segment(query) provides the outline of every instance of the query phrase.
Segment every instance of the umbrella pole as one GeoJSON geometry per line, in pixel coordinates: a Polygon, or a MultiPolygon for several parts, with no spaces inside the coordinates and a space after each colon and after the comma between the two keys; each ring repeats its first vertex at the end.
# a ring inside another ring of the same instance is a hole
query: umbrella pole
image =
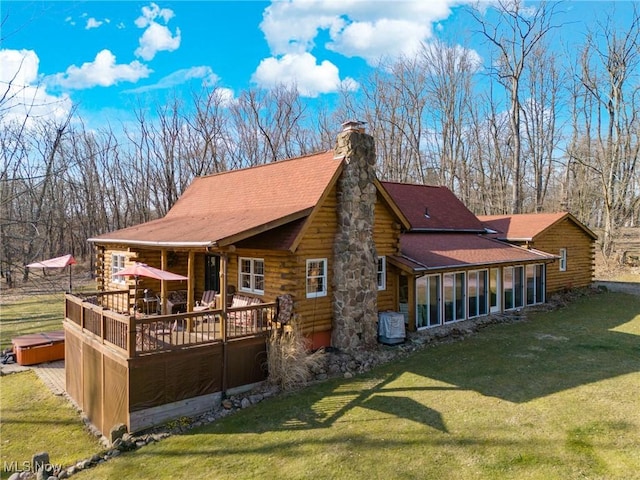
{"type": "Polygon", "coordinates": [[[137,309],[137,301],[138,281],[138,277],[136,274],[134,277],[135,281],[134,294],[134,316],[135,316],[137,309]]]}

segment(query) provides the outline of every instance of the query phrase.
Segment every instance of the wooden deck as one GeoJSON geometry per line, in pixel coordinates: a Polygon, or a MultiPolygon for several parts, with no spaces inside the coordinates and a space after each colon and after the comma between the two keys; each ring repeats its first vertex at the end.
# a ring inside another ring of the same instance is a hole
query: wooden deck
{"type": "Polygon", "coordinates": [[[273,328],[276,311],[276,303],[266,303],[230,308],[204,310],[168,315],[142,315],[138,313],[130,315],[126,309],[125,291],[95,293],[87,296],[65,295],[65,318],[80,328],[82,332],[94,335],[100,343],[110,345],[121,351],[126,358],[133,358],[139,355],[219,342],[265,333],[273,328]]]}

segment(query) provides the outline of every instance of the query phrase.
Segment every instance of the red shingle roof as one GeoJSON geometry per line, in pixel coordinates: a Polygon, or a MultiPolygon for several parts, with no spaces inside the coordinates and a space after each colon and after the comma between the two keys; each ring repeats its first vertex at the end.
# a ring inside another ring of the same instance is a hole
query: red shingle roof
{"type": "Polygon", "coordinates": [[[400,245],[403,258],[398,261],[415,270],[424,270],[471,266],[475,265],[479,266],[506,263],[544,262],[556,258],[555,256],[534,250],[529,250],[511,245],[479,235],[459,233],[436,233],[430,234],[408,233],[401,236],[400,245]]]}
{"type": "Polygon", "coordinates": [[[487,227],[498,232],[495,237],[510,241],[530,241],[553,225],[567,218],[575,223],[589,235],[596,239],[596,235],[566,211],[557,213],[540,213],[524,214],[481,216],[477,217],[487,227]]]}
{"type": "Polygon", "coordinates": [[[156,245],[224,245],[294,221],[307,216],[316,205],[325,191],[338,175],[342,163],[341,159],[334,159],[334,150],[326,152],[272,163],[256,167],[225,172],[195,179],[164,218],[98,236],[90,241],[156,245]]]}
{"type": "Polygon", "coordinates": [[[385,189],[411,223],[412,230],[443,231],[464,231],[481,232],[485,229],[478,219],[447,187],[407,184],[391,182],[381,182],[385,189]]]}

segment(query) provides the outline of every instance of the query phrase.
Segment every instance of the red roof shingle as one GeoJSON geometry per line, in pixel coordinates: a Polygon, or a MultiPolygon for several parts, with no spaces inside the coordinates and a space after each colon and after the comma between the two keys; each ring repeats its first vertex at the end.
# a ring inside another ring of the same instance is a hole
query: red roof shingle
{"type": "Polygon", "coordinates": [[[164,218],[94,237],[91,241],[135,243],[158,245],[221,244],[238,241],[265,230],[289,223],[307,216],[316,205],[325,191],[338,174],[343,160],[334,158],[334,150],[321,153],[267,164],[255,167],[225,172],[195,179],[164,218]]]}
{"type": "Polygon", "coordinates": [[[408,219],[411,224],[412,230],[482,232],[484,227],[475,215],[446,187],[409,184],[390,182],[380,182],[393,200],[408,219]]]}
{"type": "Polygon", "coordinates": [[[404,263],[419,271],[415,264],[420,265],[425,269],[435,269],[506,263],[515,263],[538,262],[553,260],[556,256],[533,250],[529,250],[511,245],[482,236],[462,233],[434,233],[430,234],[412,233],[402,234],[400,242],[402,255],[409,261],[404,263]]]}
{"type": "Polygon", "coordinates": [[[512,241],[530,241],[553,225],[567,218],[575,223],[589,235],[595,238],[595,234],[579,222],[570,214],[566,212],[559,212],[557,213],[538,213],[524,214],[479,216],[478,218],[486,227],[496,231],[496,238],[512,241]]]}

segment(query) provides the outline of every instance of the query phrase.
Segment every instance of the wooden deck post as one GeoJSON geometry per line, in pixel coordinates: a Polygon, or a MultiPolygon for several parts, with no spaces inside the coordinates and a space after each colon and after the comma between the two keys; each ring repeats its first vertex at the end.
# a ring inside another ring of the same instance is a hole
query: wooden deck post
{"type": "Polygon", "coordinates": [[[128,357],[132,358],[136,356],[136,327],[135,316],[129,316],[127,334],[127,349],[128,357]]]}
{"type": "MultiPolygon", "coordinates": [[[[167,289],[165,281],[161,281],[161,286],[160,297],[161,295],[160,303],[161,301],[160,309],[162,316],[167,314],[166,308],[167,308],[166,304],[167,298],[167,289]]],[[[167,250],[162,248],[161,253],[161,270],[167,270],[168,263],[167,256],[167,250]]]]}
{"type": "Polygon", "coordinates": [[[228,257],[226,253],[222,253],[220,256],[220,283],[221,313],[222,317],[221,322],[221,337],[223,342],[226,342],[227,338],[226,326],[227,316],[227,275],[228,257]]]}
{"type": "MultiPolygon", "coordinates": [[[[187,289],[187,312],[193,312],[194,306],[195,304],[194,299],[195,277],[195,253],[192,249],[188,252],[187,289]]],[[[187,331],[192,333],[193,329],[193,320],[191,316],[187,320],[187,331]]]]}

